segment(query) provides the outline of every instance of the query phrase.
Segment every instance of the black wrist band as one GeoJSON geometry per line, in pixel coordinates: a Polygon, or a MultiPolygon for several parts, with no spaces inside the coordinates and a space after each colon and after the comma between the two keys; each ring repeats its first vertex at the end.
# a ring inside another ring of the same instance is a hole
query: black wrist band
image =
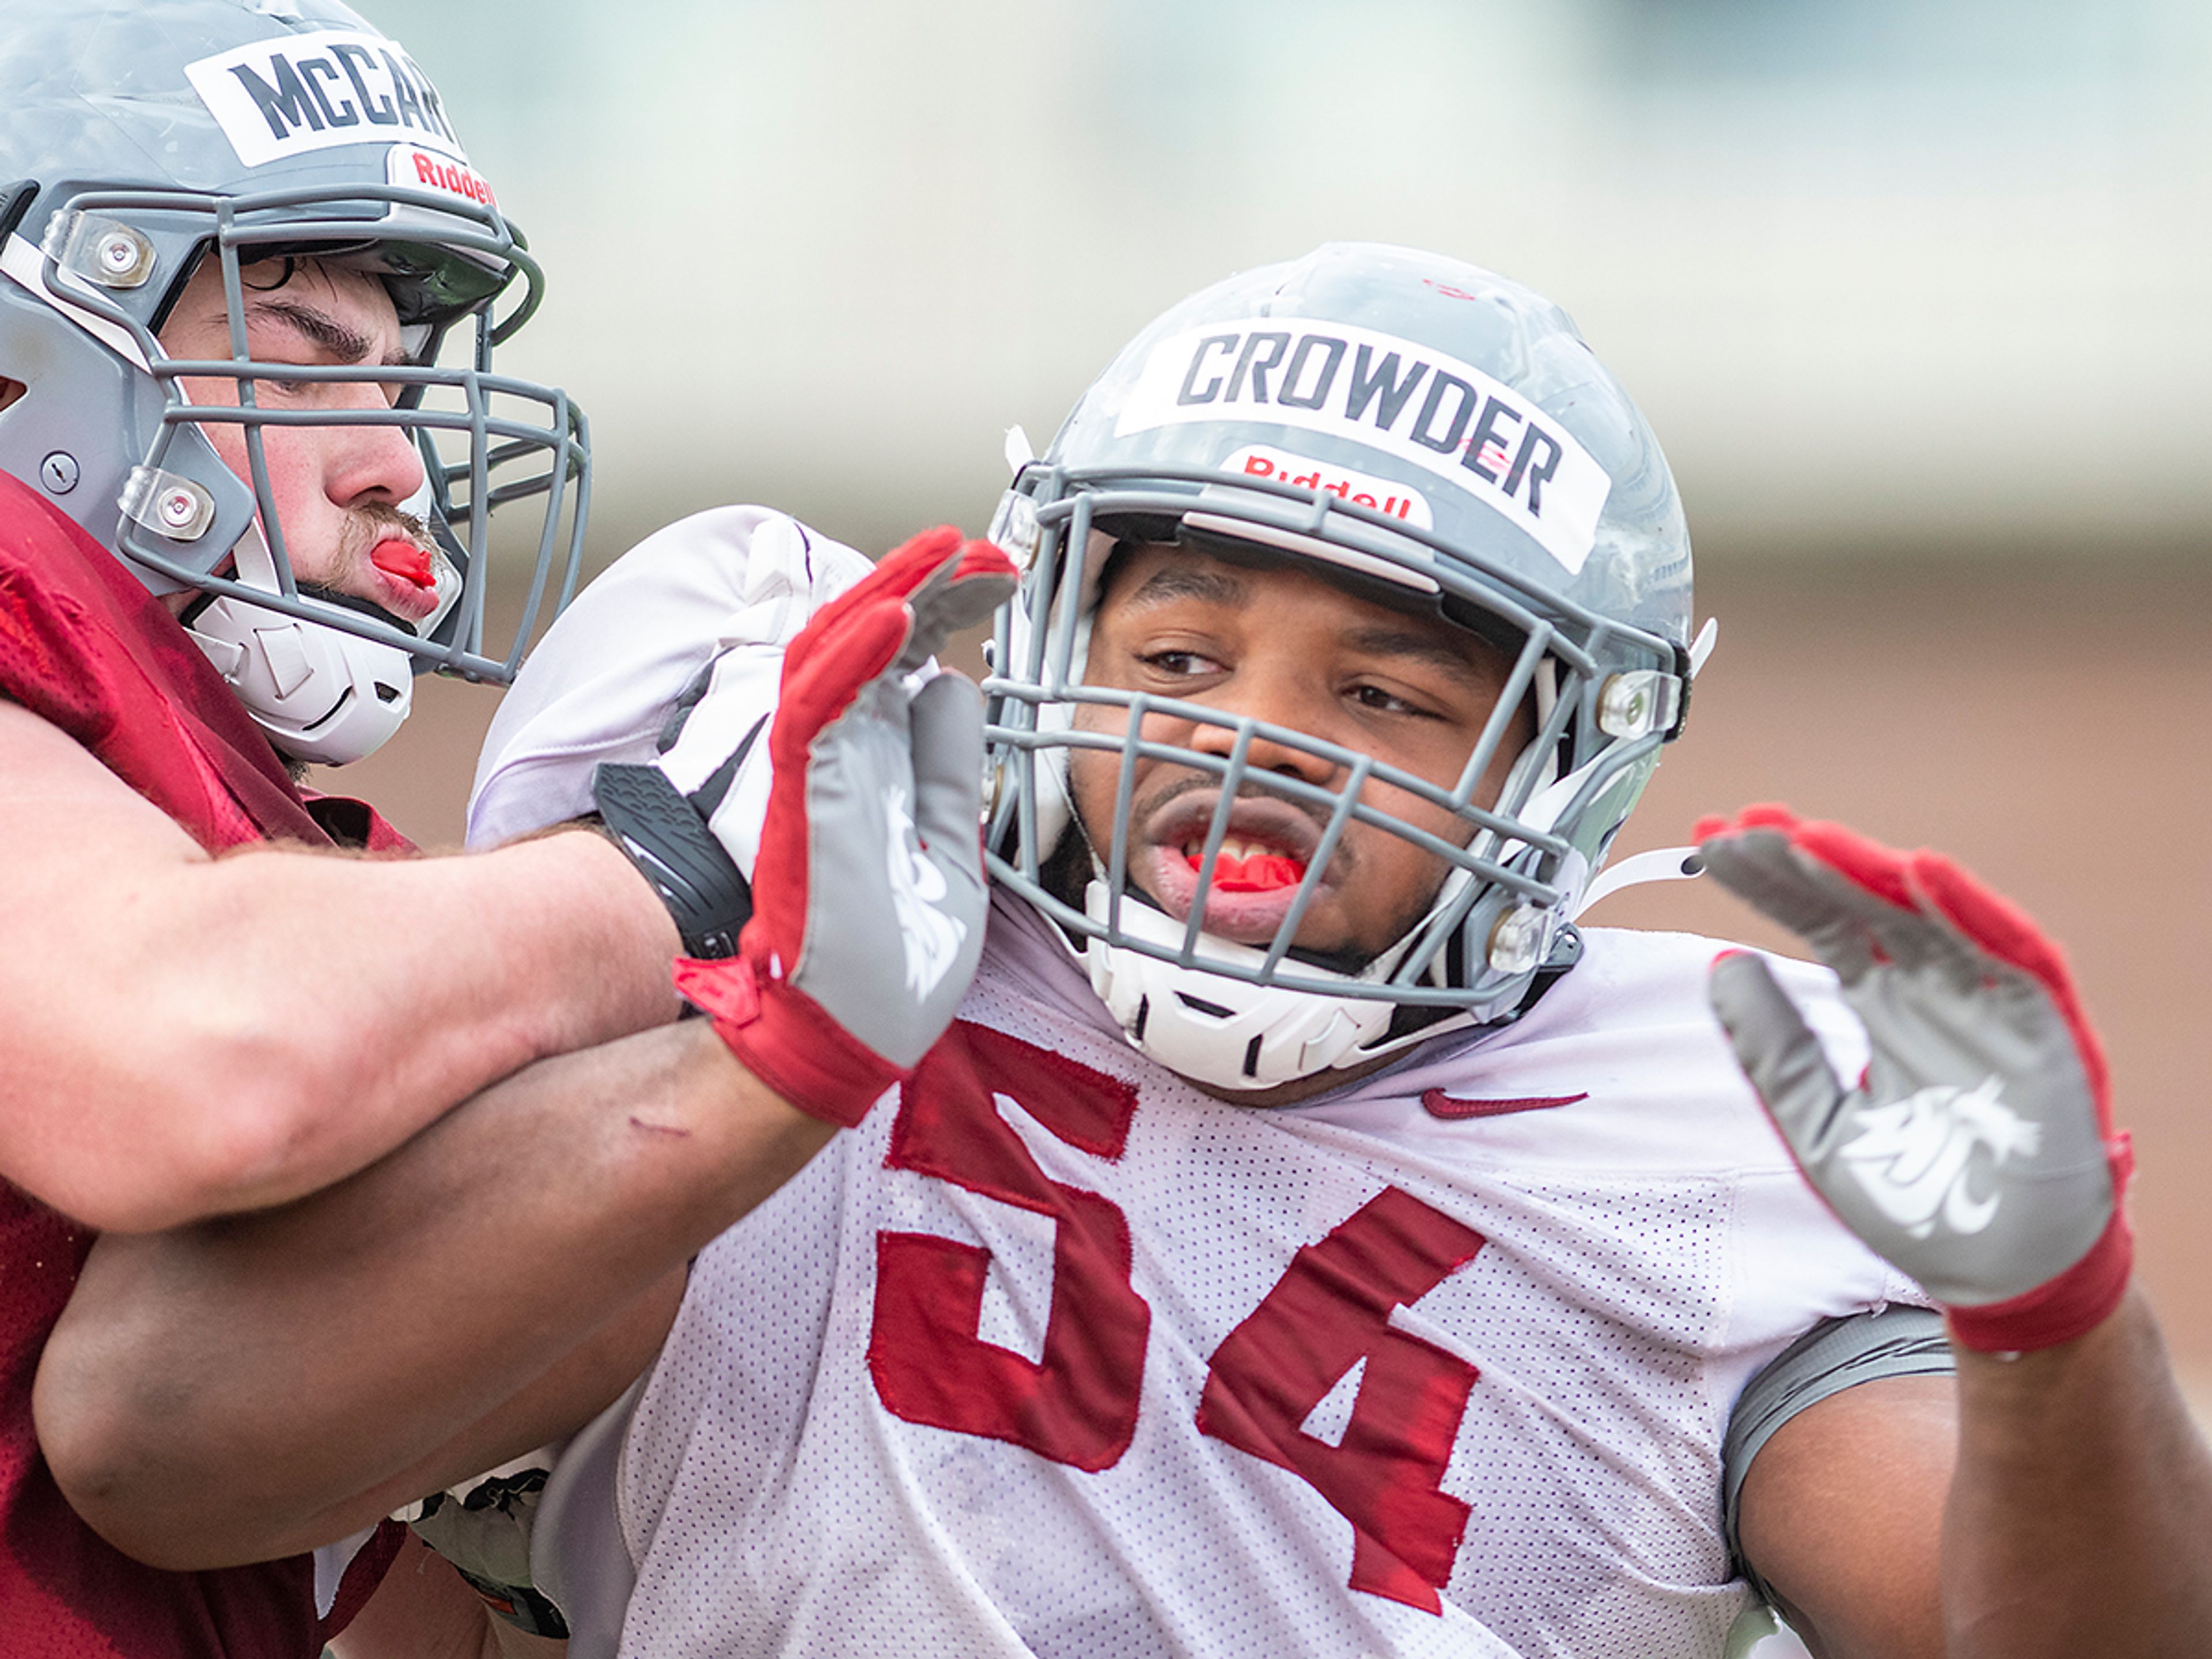
{"type": "Polygon", "coordinates": [[[608,763],[596,769],[594,787],[602,825],[666,905],[678,928],[687,955],[704,960],[735,955],[738,938],[752,911],[750,884],[690,801],[653,765],[608,763]]]}

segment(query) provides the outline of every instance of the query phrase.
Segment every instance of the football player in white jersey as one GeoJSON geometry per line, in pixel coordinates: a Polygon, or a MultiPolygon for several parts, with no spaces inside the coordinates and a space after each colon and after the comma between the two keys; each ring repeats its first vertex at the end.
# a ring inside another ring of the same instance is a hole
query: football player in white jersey
{"type": "MultiPolygon", "coordinates": [[[[2024,919],[1932,854],[1902,856],[1771,808],[1704,826],[1702,856],[1719,878],[1800,931],[1834,974],[1680,937],[1576,929],[1607,850],[1686,710],[1693,667],[1686,538],[1671,477],[1645,423],[1556,307],[1484,270],[1404,249],[1339,245],[1206,289],[1140,334],[1018,477],[994,533],[1024,567],[987,681],[992,913],[958,1021],[871,1109],[835,1036],[870,1000],[963,988],[972,942],[933,908],[946,874],[899,836],[866,890],[804,835],[867,802],[933,820],[825,738],[817,665],[854,647],[855,609],[839,600],[793,643],[772,726],[766,689],[793,626],[691,617],[733,644],[670,716],[621,621],[684,608],[583,596],[493,738],[477,812],[506,831],[570,817],[592,798],[592,726],[661,731],[653,751],[596,771],[596,804],[702,947],[744,926],[735,972],[701,966],[686,988],[759,1076],[803,1095],[805,1056],[761,1054],[759,1005],[787,977],[827,1008],[822,1103],[858,1123],[696,1261],[673,1319],[562,1322],[544,1287],[623,1255],[606,1215],[548,1213],[593,1174],[594,1146],[484,1104],[332,1194],[248,1225],[111,1250],[88,1290],[143,1338],[97,1406],[235,1540],[323,1535],[591,1419],[560,1451],[425,1513],[422,1528],[589,1654],[1717,1656],[1755,1578],[1822,1655],[2169,1655],[2212,1640],[2212,1471],[2129,1276],[2124,1139],[2111,1129],[2101,1059],[2056,954],[2024,919]],[[317,1344],[312,1388],[242,1392],[209,1345],[302,1337],[317,1344]],[[595,1357],[524,1387],[502,1347],[547,1352],[549,1322],[595,1357]],[[325,1311],[333,1283],[389,1285],[431,1268],[422,1306],[386,1290],[362,1319],[325,1311]],[[244,1481],[207,1452],[221,1419],[286,1474],[244,1481]]],[[[905,698],[950,703],[887,611],[862,750],[896,750],[905,698]]],[[[752,580],[805,598],[827,550],[764,514],[738,526],[752,580]]],[[[681,537],[629,567],[637,593],[684,592],[681,537]]]]}

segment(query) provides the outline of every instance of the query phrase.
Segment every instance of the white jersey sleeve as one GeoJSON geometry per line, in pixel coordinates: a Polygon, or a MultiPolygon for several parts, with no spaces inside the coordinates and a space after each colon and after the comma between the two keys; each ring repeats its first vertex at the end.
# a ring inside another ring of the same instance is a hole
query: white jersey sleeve
{"type": "MultiPolygon", "coordinates": [[[[468,811],[468,845],[487,848],[594,811],[593,777],[599,764],[650,762],[672,708],[702,670],[724,653],[736,653],[723,667],[718,696],[729,699],[733,683],[745,685],[762,717],[775,708],[784,649],[823,605],[864,577],[872,567],[860,554],[769,507],[731,505],[692,515],[655,532],[614,562],[556,620],[530,654],[495,712],[481,750],[468,811]]],[[[764,757],[732,783],[732,821],[758,824],[770,779],[764,757]]]]}
{"type": "MultiPolygon", "coordinates": [[[[638,1568],[622,1650],[651,1659],[717,1656],[1474,1656],[1605,1659],[1717,1653],[1743,1599],[1721,1533],[1720,1449],[1731,1404],[1749,1375],[1816,1320],[1917,1293],[1839,1228],[1796,1176],[1705,1011],[1704,970],[1718,945],[1686,937],[1594,932],[1584,960],[1521,1024],[1481,1038],[1445,1039],[1322,1102],[1267,1111],[1211,1100],[1133,1052],[1028,913],[1002,908],[963,1022],[903,1090],[699,1259],[682,1314],[630,1424],[617,1495],[627,1554],[638,1568]]],[[[1853,1066],[1851,1029],[1816,969],[1790,967],[1790,983],[1853,1066]]]]}

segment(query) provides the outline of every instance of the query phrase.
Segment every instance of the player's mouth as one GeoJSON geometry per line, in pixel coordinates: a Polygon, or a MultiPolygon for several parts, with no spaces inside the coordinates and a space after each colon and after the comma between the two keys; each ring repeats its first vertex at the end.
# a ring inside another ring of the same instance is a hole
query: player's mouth
{"type": "MultiPolygon", "coordinates": [[[[1204,902],[1205,931],[1220,937],[1253,945],[1270,942],[1304,883],[1320,839],[1317,828],[1307,815],[1285,801],[1256,798],[1237,802],[1216,858],[1204,902]]],[[[1217,796],[1209,789],[1180,794],[1153,813],[1140,842],[1132,848],[1132,875],[1171,915],[1186,920],[1199,900],[1199,884],[1217,796]]],[[[1324,872],[1320,892],[1325,894],[1333,885],[1334,869],[1324,872]]]]}
{"type": "MultiPolygon", "coordinates": [[[[1297,855],[1275,848],[1267,843],[1231,836],[1224,840],[1217,854],[1212,878],[1212,890],[1220,893],[1265,892],[1297,885],[1304,878],[1306,865],[1297,855]]],[[[1181,850],[1195,880],[1202,870],[1204,837],[1187,839],[1181,850]]]]}
{"type": "Polygon", "coordinates": [[[436,562],[431,550],[411,540],[392,535],[378,542],[368,555],[368,577],[374,590],[368,597],[380,607],[410,623],[418,622],[437,610],[440,603],[436,562]]]}

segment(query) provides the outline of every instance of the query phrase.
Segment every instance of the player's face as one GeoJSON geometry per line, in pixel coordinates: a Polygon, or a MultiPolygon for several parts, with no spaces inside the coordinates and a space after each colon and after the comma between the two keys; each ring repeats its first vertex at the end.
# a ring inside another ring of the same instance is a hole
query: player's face
{"type": "MultiPolygon", "coordinates": [[[[1235,565],[1187,549],[1148,544],[1123,555],[1095,613],[1085,677],[1093,684],[1173,697],[1338,744],[1448,789],[1456,784],[1512,667],[1502,653],[1452,623],[1376,605],[1293,564],[1235,565]]],[[[1255,737],[1205,908],[1205,930],[1225,939],[1264,945],[1285,916],[1328,821],[1325,808],[1273,793],[1262,781],[1270,773],[1333,789],[1342,787],[1346,768],[1300,748],[1255,737]]],[[[1355,967],[1377,955],[1420,921],[1447,873],[1441,860],[1389,831],[1356,823],[1347,825],[1295,939],[1301,954],[1355,967]]],[[[1196,899],[1198,862],[1218,796],[1217,775],[1162,760],[1137,761],[1130,825],[1129,870],[1133,884],[1175,918],[1187,919],[1196,899]]],[[[1103,854],[1110,836],[1121,752],[1075,750],[1068,759],[1072,796],[1085,833],[1103,854]]],[[[1370,781],[1363,800],[1441,839],[1464,843],[1468,833],[1449,812],[1393,786],[1370,781]]],[[[1234,728],[1154,714],[1144,724],[1146,739],[1225,757],[1235,745],[1234,728]]],[[[1479,804],[1490,805],[1534,727],[1525,710],[1477,792],[1479,804]]],[[[1078,710],[1079,728],[1119,732],[1127,722],[1121,709],[1085,705],[1078,710]]]]}
{"type": "MultiPolygon", "coordinates": [[[[399,508],[425,482],[422,461],[405,430],[393,426],[271,426],[261,428],[271,492],[296,582],[364,599],[409,622],[434,611],[437,597],[428,580],[428,539],[422,523],[399,508]]],[[[309,260],[269,260],[245,268],[245,317],[249,351],[257,362],[309,366],[396,365],[404,361],[395,308],[383,285],[368,274],[309,260]]],[[[160,337],[167,353],[177,359],[228,358],[231,354],[221,267],[211,257],[193,275],[160,337]]],[[[266,409],[332,411],[390,408],[398,388],[377,383],[319,383],[262,379],[254,381],[256,403],[266,409]]],[[[243,427],[211,422],[201,427],[227,465],[249,484],[252,482],[243,427]]],[[[195,404],[236,405],[240,400],[234,379],[189,377],[183,383],[195,404]]]]}

